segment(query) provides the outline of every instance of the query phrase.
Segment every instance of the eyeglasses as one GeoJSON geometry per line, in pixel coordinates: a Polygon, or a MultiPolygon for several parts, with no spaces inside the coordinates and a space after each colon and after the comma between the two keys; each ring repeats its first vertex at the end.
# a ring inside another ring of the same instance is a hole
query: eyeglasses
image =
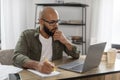
{"type": "Polygon", "coordinates": [[[53,20],[49,21],[45,19],[42,18],[42,20],[46,22],[51,26],[55,25],[55,24],[59,23],[60,20],[53,20]]]}

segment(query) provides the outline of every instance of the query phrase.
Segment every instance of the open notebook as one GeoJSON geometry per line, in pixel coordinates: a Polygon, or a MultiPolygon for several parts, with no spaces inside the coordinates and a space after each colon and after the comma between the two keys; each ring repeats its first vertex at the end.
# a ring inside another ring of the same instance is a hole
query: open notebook
{"type": "Polygon", "coordinates": [[[41,73],[35,70],[29,69],[27,70],[41,77],[48,77],[55,76],[60,74],[60,72],[56,71],[54,71],[49,74],[47,74],[41,73]]]}

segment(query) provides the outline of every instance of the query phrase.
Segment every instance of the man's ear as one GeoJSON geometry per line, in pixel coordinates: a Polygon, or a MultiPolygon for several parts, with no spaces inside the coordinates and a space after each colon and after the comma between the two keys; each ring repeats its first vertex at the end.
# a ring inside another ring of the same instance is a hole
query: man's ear
{"type": "Polygon", "coordinates": [[[39,24],[44,24],[44,21],[41,19],[39,19],[39,24]]]}

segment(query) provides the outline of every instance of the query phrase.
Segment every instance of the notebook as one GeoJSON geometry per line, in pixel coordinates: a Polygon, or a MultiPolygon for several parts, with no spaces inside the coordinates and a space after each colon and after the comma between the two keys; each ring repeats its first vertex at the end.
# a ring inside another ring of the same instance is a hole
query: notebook
{"type": "Polygon", "coordinates": [[[41,77],[48,77],[55,76],[60,74],[60,72],[56,71],[51,72],[50,74],[45,74],[37,71],[35,70],[29,69],[27,70],[35,74],[36,74],[41,77]]]}
{"type": "Polygon", "coordinates": [[[99,66],[101,60],[102,54],[103,54],[106,43],[107,42],[102,42],[104,43],[93,44],[95,45],[90,45],[88,49],[88,52],[84,61],[83,61],[79,59],[69,63],[60,65],[59,67],[58,65],[59,68],[71,71],[78,72],[85,72],[98,66],[99,66]]]}

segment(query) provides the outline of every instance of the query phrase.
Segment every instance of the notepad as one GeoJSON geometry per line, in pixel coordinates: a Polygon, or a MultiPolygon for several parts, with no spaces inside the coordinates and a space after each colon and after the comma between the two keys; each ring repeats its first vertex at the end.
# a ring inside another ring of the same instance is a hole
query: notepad
{"type": "Polygon", "coordinates": [[[60,74],[60,72],[56,71],[51,72],[50,74],[46,74],[39,72],[35,70],[28,69],[28,71],[29,71],[41,77],[48,77],[55,76],[60,74]]]}
{"type": "Polygon", "coordinates": [[[0,65],[0,74],[1,72],[0,76],[0,80],[7,80],[8,76],[8,74],[15,73],[17,73],[23,70],[23,69],[16,67],[12,65],[0,65]]]}

